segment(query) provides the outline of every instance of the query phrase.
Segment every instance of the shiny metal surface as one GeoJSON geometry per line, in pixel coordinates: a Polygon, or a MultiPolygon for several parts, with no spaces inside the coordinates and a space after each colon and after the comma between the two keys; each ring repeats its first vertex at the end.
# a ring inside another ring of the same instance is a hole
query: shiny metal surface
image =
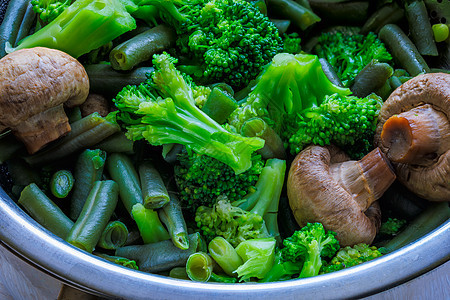
{"type": "Polygon", "coordinates": [[[99,259],[66,243],[46,230],[34,221],[9,198],[0,187],[0,240],[15,253],[64,282],[89,292],[106,297],[132,299],[145,299],[154,298],[163,299],[172,298],[195,299],[223,299],[232,297],[262,299],[293,297],[298,298],[312,296],[316,299],[342,299],[368,296],[398,285],[427,272],[450,259],[450,224],[449,220],[433,231],[417,241],[406,246],[399,250],[359,266],[338,272],[305,279],[263,284],[230,284],[198,283],[173,279],[165,277],[131,270],[99,259]]]}

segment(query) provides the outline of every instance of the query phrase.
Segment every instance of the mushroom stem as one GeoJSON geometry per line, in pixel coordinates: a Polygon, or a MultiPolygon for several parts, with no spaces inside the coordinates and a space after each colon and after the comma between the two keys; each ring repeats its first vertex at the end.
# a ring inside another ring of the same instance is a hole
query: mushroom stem
{"type": "Polygon", "coordinates": [[[50,142],[70,132],[71,128],[70,126],[62,104],[59,105],[32,116],[12,128],[11,128],[16,137],[22,141],[31,155],[50,142]]]}
{"type": "Polygon", "coordinates": [[[384,123],[381,134],[381,140],[382,144],[387,150],[387,157],[394,162],[427,166],[433,164],[437,157],[447,148],[450,141],[450,126],[445,114],[436,110],[429,104],[425,104],[405,112],[392,116],[384,123]]]}
{"type": "Polygon", "coordinates": [[[358,161],[347,161],[330,165],[330,173],[334,179],[348,192],[352,195],[353,199],[358,203],[361,208],[361,211],[366,211],[372,204],[374,202],[382,196],[382,195],[394,181],[396,176],[390,163],[383,152],[378,147],[358,161]]]}

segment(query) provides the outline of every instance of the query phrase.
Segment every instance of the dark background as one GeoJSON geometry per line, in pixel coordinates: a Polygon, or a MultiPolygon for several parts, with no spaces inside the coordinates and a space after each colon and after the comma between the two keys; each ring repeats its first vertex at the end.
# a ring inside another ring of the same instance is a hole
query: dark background
{"type": "Polygon", "coordinates": [[[9,0],[1,0],[0,3],[0,24],[2,23],[5,11],[7,6],[9,2],[9,0]]]}

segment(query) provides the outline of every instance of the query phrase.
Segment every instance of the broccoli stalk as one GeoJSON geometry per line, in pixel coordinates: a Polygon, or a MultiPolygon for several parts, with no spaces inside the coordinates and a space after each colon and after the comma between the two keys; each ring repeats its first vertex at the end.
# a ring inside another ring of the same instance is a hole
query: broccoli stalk
{"type": "Polygon", "coordinates": [[[193,65],[186,66],[183,71],[207,83],[225,82],[235,87],[243,87],[256,77],[263,68],[272,58],[276,54],[282,51],[282,41],[274,24],[253,4],[243,0],[143,0],[140,4],[155,5],[160,11],[160,15],[162,20],[172,26],[180,37],[177,42],[182,54],[187,54],[193,61],[193,65]]]}
{"type": "Polygon", "coordinates": [[[255,192],[251,193],[244,200],[231,203],[225,199],[221,199],[211,208],[202,206],[197,209],[195,219],[198,227],[208,241],[217,236],[222,236],[235,247],[245,240],[270,237],[279,238],[279,233],[276,218],[266,224],[264,221],[268,214],[276,216],[282,187],[283,187],[286,168],[286,161],[277,159],[269,159],[262,171],[257,183],[255,192]]]}
{"type": "Polygon", "coordinates": [[[187,83],[182,75],[174,66],[176,60],[165,53],[160,55],[155,55],[153,61],[155,68],[152,79],[137,86],[127,86],[117,95],[114,101],[119,111],[115,112],[117,120],[127,131],[127,136],[133,140],[146,139],[151,145],[159,145],[175,143],[182,144],[199,154],[204,154],[212,157],[228,165],[238,174],[248,170],[252,164],[251,156],[253,152],[263,147],[264,141],[258,138],[247,138],[227,130],[212,119],[196,106],[191,86],[187,83]]]}
{"type": "Polygon", "coordinates": [[[300,278],[310,277],[318,275],[323,263],[322,258],[332,258],[340,247],[335,232],[329,231],[327,233],[321,223],[308,223],[306,226],[297,231],[290,237],[286,238],[283,242],[284,248],[282,248],[276,256],[277,258],[273,266],[262,282],[275,281],[282,279],[290,279],[295,274],[299,274],[300,278]]]}
{"type": "Polygon", "coordinates": [[[64,10],[72,4],[73,0],[32,0],[31,5],[33,6],[33,10],[37,13],[44,24],[48,24],[61,14],[64,10]]]}
{"type": "Polygon", "coordinates": [[[41,46],[60,50],[65,52],[76,58],[111,41],[122,34],[136,28],[136,23],[134,19],[126,10],[122,3],[117,0],[77,0],[67,8],[49,24],[33,34],[23,39],[16,48],[7,47],[8,53],[21,49],[41,46]]]}

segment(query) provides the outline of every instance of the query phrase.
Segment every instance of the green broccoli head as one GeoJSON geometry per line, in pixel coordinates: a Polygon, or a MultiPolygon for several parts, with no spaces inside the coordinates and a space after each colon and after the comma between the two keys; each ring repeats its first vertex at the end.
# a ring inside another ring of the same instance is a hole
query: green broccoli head
{"type": "Polygon", "coordinates": [[[340,270],[357,265],[381,256],[383,255],[383,248],[377,249],[379,248],[362,243],[361,244],[357,244],[352,247],[348,246],[339,250],[336,254],[327,265],[325,263],[319,273],[328,273],[340,270]]]}
{"type": "Polygon", "coordinates": [[[297,54],[301,52],[301,39],[298,34],[299,33],[294,32],[289,34],[284,34],[283,39],[283,52],[293,54],[297,54]]]}
{"type": "Polygon", "coordinates": [[[252,4],[243,0],[190,0],[182,1],[160,0],[146,0],[142,3],[154,5],[160,9],[162,20],[173,26],[181,38],[176,41],[182,52],[198,60],[197,66],[202,75],[200,79],[208,83],[225,82],[234,87],[243,87],[256,77],[263,68],[272,58],[276,54],[282,51],[282,41],[274,24],[252,4]]]}
{"type": "Polygon", "coordinates": [[[175,143],[184,145],[197,153],[210,156],[228,165],[238,174],[247,171],[252,165],[251,155],[257,150],[263,147],[264,141],[258,138],[247,138],[227,130],[199,109],[196,105],[192,88],[182,75],[175,67],[176,60],[166,53],[159,55],[155,55],[153,61],[155,69],[151,79],[137,86],[128,86],[118,93],[114,101],[119,111],[115,112],[117,121],[127,130],[126,135],[133,140],[146,139],[151,145],[161,145],[175,143]]]}
{"type": "Polygon", "coordinates": [[[344,86],[349,87],[358,73],[373,59],[379,62],[390,62],[393,58],[386,49],[385,45],[379,40],[375,34],[371,32],[367,35],[355,34],[347,34],[340,32],[322,33],[315,48],[315,51],[319,57],[324,58],[333,66],[338,76],[341,80],[344,86]]]}
{"type": "Polygon", "coordinates": [[[180,198],[183,207],[194,213],[199,206],[212,207],[217,201],[217,196],[224,196],[231,202],[240,200],[246,195],[255,190],[255,186],[264,165],[261,156],[257,155],[252,155],[252,166],[246,171],[240,174],[235,174],[232,168],[214,158],[204,155],[200,155],[191,151],[185,151],[178,155],[178,160],[180,164],[175,166],[175,178],[180,191],[180,198]]]}
{"type": "Polygon", "coordinates": [[[62,13],[73,1],[71,0],[32,0],[31,3],[33,9],[39,16],[42,21],[46,24],[50,23],[52,21],[62,13]]]}
{"type": "Polygon", "coordinates": [[[394,236],[406,225],[407,221],[403,219],[391,218],[390,216],[386,221],[382,222],[379,232],[379,234],[384,235],[390,236],[394,236]]]}
{"type": "Polygon", "coordinates": [[[269,237],[268,236],[262,216],[244,210],[238,207],[233,206],[226,198],[222,197],[211,207],[200,206],[197,210],[195,216],[195,220],[198,227],[208,243],[217,236],[221,236],[235,247],[242,242],[250,239],[263,238],[269,237]]]}
{"type": "Polygon", "coordinates": [[[292,115],[288,118],[286,129],[283,133],[283,137],[287,141],[292,154],[296,154],[309,144],[325,145],[334,144],[342,149],[353,159],[359,159],[369,152],[372,147],[372,141],[376,128],[378,115],[382,105],[382,99],[376,95],[372,94],[364,98],[360,98],[353,96],[345,96],[335,94],[324,97],[326,98],[321,104],[302,111],[296,115],[292,115]]]}
{"type": "Polygon", "coordinates": [[[308,223],[306,226],[297,231],[290,237],[286,238],[283,242],[284,247],[281,251],[283,260],[295,263],[303,262],[303,266],[300,273],[300,278],[314,276],[318,274],[322,264],[322,258],[332,258],[339,248],[340,248],[338,240],[336,238],[336,233],[332,231],[326,231],[321,223],[308,223]]]}

